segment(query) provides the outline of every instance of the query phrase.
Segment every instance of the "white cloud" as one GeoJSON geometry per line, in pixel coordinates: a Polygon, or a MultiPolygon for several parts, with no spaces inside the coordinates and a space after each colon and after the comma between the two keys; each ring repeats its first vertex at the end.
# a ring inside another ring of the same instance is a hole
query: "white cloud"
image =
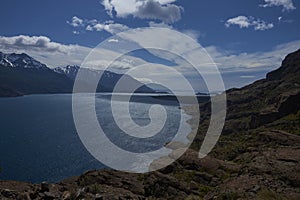
{"type": "MultiPolygon", "coordinates": [[[[112,34],[115,34],[129,29],[127,26],[122,24],[116,23],[114,21],[110,20],[106,21],[102,23],[95,19],[90,20],[86,19],[81,19],[76,16],[73,16],[71,22],[67,20],[67,23],[76,28],[83,27],[85,27],[85,30],[90,31],[97,31],[102,32],[100,31],[105,31],[112,34]]],[[[73,33],[75,34],[79,34],[80,32],[76,30],[74,30],[73,33]]]]}
{"type": "Polygon", "coordinates": [[[87,25],[86,28],[87,31],[93,31],[94,29],[95,28],[91,25],[87,25]]]}
{"type": "Polygon", "coordinates": [[[51,41],[48,37],[42,36],[32,36],[18,35],[20,36],[16,36],[8,37],[0,36],[0,48],[3,49],[11,49],[9,48],[20,50],[28,48],[37,51],[43,50],[47,52],[56,52],[67,53],[69,49],[70,46],[62,45],[58,43],[54,42],[51,41]]]}
{"type": "Polygon", "coordinates": [[[200,37],[204,37],[204,33],[203,35],[200,31],[192,30],[184,30],[181,32],[187,35],[197,41],[200,37]]]}
{"type": "Polygon", "coordinates": [[[137,76],[136,80],[137,80],[144,83],[149,83],[147,84],[152,83],[156,83],[154,81],[148,78],[138,78],[137,76]]]}
{"type": "MultiPolygon", "coordinates": [[[[66,45],[51,41],[48,37],[42,36],[27,36],[22,35],[9,37],[0,36],[0,51],[7,52],[24,52],[34,56],[38,59],[53,67],[68,64],[75,64],[79,65],[85,57],[91,50],[91,48],[77,45],[66,45]]],[[[213,46],[206,47],[207,52],[211,55],[215,62],[218,63],[219,67],[224,70],[239,70],[250,69],[267,68],[278,67],[284,56],[300,48],[300,41],[295,41],[279,45],[267,52],[247,53],[236,53],[213,46]]],[[[134,64],[131,62],[135,62],[134,57],[123,58],[120,62],[128,63],[125,65],[134,64]]],[[[102,50],[107,57],[114,54],[114,50],[102,50]]],[[[161,40],[159,37],[157,42],[162,43],[166,42],[166,47],[168,44],[163,37],[161,40]]],[[[115,38],[108,41],[109,42],[121,42],[115,38]]],[[[144,63],[140,58],[139,63],[144,63]]],[[[162,54],[162,52],[156,55],[162,54]]]]}
{"type": "MultiPolygon", "coordinates": [[[[200,37],[205,37],[205,34],[201,33],[200,31],[189,29],[184,29],[186,30],[181,30],[179,31],[185,34],[197,41],[200,37]]],[[[149,27],[154,27],[167,28],[175,30],[173,26],[169,24],[167,24],[163,22],[159,23],[152,21],[151,21],[148,23],[149,27]]]]}
{"type": "Polygon", "coordinates": [[[112,38],[114,39],[109,39],[108,42],[116,42],[116,43],[120,41],[117,39],[112,38]]]}
{"type": "Polygon", "coordinates": [[[174,4],[169,4],[163,5],[160,3],[156,1],[153,0],[149,0],[139,6],[137,12],[133,13],[134,16],[143,19],[157,19],[162,21],[166,23],[173,23],[181,19],[181,12],[183,8],[174,4]]]}
{"type": "Polygon", "coordinates": [[[145,19],[155,19],[160,20],[166,23],[173,23],[181,19],[181,13],[183,8],[172,3],[177,0],[125,0],[127,1],[121,0],[102,0],[102,4],[105,8],[108,14],[113,18],[113,11],[115,11],[117,17],[121,17],[123,18],[131,15],[138,18],[145,19]]]}
{"type": "Polygon", "coordinates": [[[241,27],[239,28],[248,28],[250,25],[251,24],[249,19],[247,18],[249,17],[243,16],[237,16],[239,17],[232,18],[227,20],[225,24],[228,28],[229,27],[232,25],[237,25],[241,27]]]}
{"type": "Polygon", "coordinates": [[[251,79],[255,78],[255,76],[249,75],[243,75],[239,77],[242,78],[247,79],[251,79]]]}
{"type": "Polygon", "coordinates": [[[218,63],[219,68],[223,71],[227,71],[231,72],[238,71],[245,71],[249,70],[253,71],[258,70],[273,70],[280,66],[281,62],[286,55],[299,49],[300,47],[300,40],[295,41],[279,45],[269,51],[265,52],[245,53],[247,52],[241,53],[236,53],[230,52],[226,50],[218,48],[215,46],[206,47],[206,49],[216,63],[218,63]]]}
{"type": "Polygon", "coordinates": [[[148,23],[149,27],[155,27],[168,28],[172,29],[174,28],[170,25],[163,22],[159,23],[152,21],[151,21],[148,23]]]}
{"type": "MultiPolygon", "coordinates": [[[[71,23],[68,21],[67,23],[76,28],[76,30],[72,30],[73,34],[79,34],[83,32],[80,28],[84,28],[87,31],[99,31],[97,32],[105,31],[113,35],[118,33],[121,32],[129,30],[130,28],[124,24],[116,23],[112,20],[108,20],[104,22],[99,22],[98,20],[94,19],[91,20],[87,19],[81,19],[75,16],[73,16],[71,21],[80,21],[80,27],[77,23],[73,22],[71,23]],[[77,24],[75,26],[71,25],[73,24],[77,24]]],[[[182,33],[184,33],[189,36],[195,40],[199,40],[199,37],[203,37],[204,35],[198,31],[189,29],[190,30],[181,30],[182,33]]],[[[164,22],[159,22],[151,21],[148,23],[149,27],[157,27],[173,29],[175,28],[171,25],[164,22]]],[[[160,0],[163,2],[173,2],[170,0],[164,0],[166,1],[160,0]]]]}
{"type": "Polygon", "coordinates": [[[292,23],[295,21],[290,19],[285,19],[285,18],[281,16],[279,17],[278,18],[278,22],[281,23],[292,23]]]}
{"type": "Polygon", "coordinates": [[[287,11],[294,10],[297,8],[294,5],[292,0],[264,0],[265,4],[261,4],[260,6],[262,7],[266,7],[281,6],[283,7],[283,11],[287,11]]]}
{"type": "MultiPolygon", "coordinates": [[[[21,36],[7,37],[0,36],[0,51],[7,53],[25,53],[46,64],[50,67],[64,66],[69,64],[74,65],[80,65],[84,59],[90,52],[92,49],[87,47],[76,45],[66,45],[52,41],[48,38],[44,36],[29,36],[19,35],[21,36]]],[[[281,62],[286,55],[300,48],[300,40],[291,42],[279,45],[266,52],[246,53],[236,53],[213,46],[206,47],[206,50],[213,59],[214,62],[218,64],[219,69],[223,72],[254,72],[263,70],[268,71],[274,70],[280,66],[281,62]]],[[[91,68],[103,69],[111,63],[110,59],[117,55],[116,50],[110,49],[101,49],[95,58],[91,60],[88,64],[91,68]]],[[[142,64],[149,63],[144,60],[137,57],[125,55],[114,62],[111,68],[116,72],[120,72],[142,64]]],[[[156,42],[164,44],[169,51],[174,51],[176,48],[181,49],[194,49],[193,47],[185,46],[185,45],[177,47],[176,42],[173,42],[179,39],[177,38],[170,38],[166,37],[158,38],[156,42]]],[[[190,73],[190,68],[186,67],[186,62],[175,62],[179,65],[175,68],[186,74],[193,76],[193,73],[190,73]]],[[[118,39],[114,38],[108,41],[108,44],[114,45],[113,43],[118,41],[118,44],[122,43],[126,46],[128,44],[123,41],[124,37],[118,39]]],[[[167,59],[173,58],[161,52],[153,55],[165,57],[167,59]]],[[[163,76],[170,76],[170,82],[174,81],[170,75],[171,74],[162,74],[157,70],[158,74],[163,78],[163,76]]],[[[143,40],[146,36],[142,36],[138,40],[144,43],[148,41],[143,40]]],[[[192,51],[188,52],[184,52],[187,57],[194,52],[192,51]]],[[[211,67],[206,59],[203,63],[208,63],[207,68],[211,67]]],[[[143,73],[138,77],[143,79],[143,73]]],[[[135,36],[133,35],[127,35],[128,38],[135,36]]],[[[251,77],[240,77],[246,79],[251,77]]],[[[241,74],[246,76],[249,74],[241,74]]],[[[179,61],[174,59],[173,61],[179,61]]]]}
{"type": "MultiPolygon", "coordinates": [[[[21,36],[5,37],[0,35],[0,51],[7,53],[26,53],[31,56],[45,64],[51,68],[59,66],[74,65],[81,65],[81,64],[85,58],[90,52],[92,48],[76,45],[66,45],[59,43],[51,41],[48,37],[42,36],[29,36],[19,35],[21,36]]],[[[109,59],[115,56],[116,52],[112,50],[105,49],[101,49],[101,51],[97,52],[99,56],[89,63],[90,68],[102,69],[112,62],[109,59]]],[[[123,70],[136,65],[146,63],[142,59],[130,56],[126,56],[120,60],[117,60],[112,67],[112,69],[123,70]]]]}
{"type": "Polygon", "coordinates": [[[67,21],[67,23],[74,27],[78,27],[83,26],[84,20],[79,18],[80,17],[74,16],[73,16],[71,20],[72,21],[67,21]]]}
{"type": "Polygon", "coordinates": [[[275,26],[274,25],[273,23],[268,23],[262,20],[258,19],[259,20],[255,20],[252,22],[252,26],[253,25],[255,30],[259,30],[263,31],[266,30],[271,29],[275,26]]]}
{"type": "Polygon", "coordinates": [[[8,37],[0,36],[0,51],[8,53],[13,53],[11,52],[20,53],[26,53],[38,60],[46,64],[50,67],[64,66],[65,65],[72,64],[77,65],[81,63],[85,56],[89,53],[90,49],[86,47],[75,45],[66,45],[59,43],[51,41],[48,37],[42,36],[30,36],[21,35],[17,36],[8,37]]]}
{"type": "Polygon", "coordinates": [[[236,25],[240,27],[241,28],[247,28],[252,27],[255,29],[253,30],[258,30],[262,31],[266,30],[271,29],[275,26],[274,25],[273,23],[268,23],[260,19],[255,19],[254,17],[250,16],[251,17],[243,16],[236,16],[238,17],[231,18],[226,21],[225,26],[228,27],[233,26],[231,25],[236,25]]]}
{"type": "Polygon", "coordinates": [[[129,29],[128,26],[122,24],[111,22],[113,21],[107,21],[103,23],[97,23],[90,25],[92,24],[87,25],[86,30],[91,31],[95,30],[96,31],[104,31],[108,32],[112,34],[115,34],[120,32],[125,31],[129,29]]]}
{"type": "Polygon", "coordinates": [[[111,5],[110,0],[102,0],[102,4],[106,10],[108,15],[111,17],[113,17],[113,16],[112,12],[114,8],[112,4],[111,5]]]}

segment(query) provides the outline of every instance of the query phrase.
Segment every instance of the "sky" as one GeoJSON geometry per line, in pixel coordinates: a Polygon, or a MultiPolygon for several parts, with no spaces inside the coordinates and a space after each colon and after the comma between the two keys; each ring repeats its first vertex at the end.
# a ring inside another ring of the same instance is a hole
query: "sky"
{"type": "MultiPolygon", "coordinates": [[[[24,52],[43,62],[52,68],[67,65],[80,65],[91,50],[99,44],[112,36],[121,32],[146,27],[166,27],[188,35],[204,47],[217,65],[222,74],[226,88],[239,87],[264,77],[266,73],[279,67],[284,56],[300,48],[300,11],[300,2],[296,0],[229,0],[225,1],[215,0],[95,0],[81,1],[77,0],[51,1],[29,0],[24,1],[10,0],[1,0],[1,8],[0,51],[7,52],[24,52]]],[[[145,51],[141,51],[128,56],[126,60],[133,60],[137,63],[152,60],[160,64],[168,65],[163,61],[159,61],[157,56],[145,51]]],[[[122,64],[127,66],[131,62],[126,62],[122,64]]],[[[121,60],[118,65],[122,65],[121,60]]]]}

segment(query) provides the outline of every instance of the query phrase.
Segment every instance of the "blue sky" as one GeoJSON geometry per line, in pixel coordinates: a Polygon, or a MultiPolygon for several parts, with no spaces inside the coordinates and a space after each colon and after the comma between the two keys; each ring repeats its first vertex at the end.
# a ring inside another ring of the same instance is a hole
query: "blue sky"
{"type": "Polygon", "coordinates": [[[224,77],[227,87],[240,86],[262,77],[269,71],[279,66],[284,55],[300,48],[300,11],[300,2],[293,0],[229,0],[225,1],[215,0],[92,0],[85,1],[71,0],[60,1],[56,0],[49,1],[31,0],[21,1],[13,0],[2,0],[0,16],[2,20],[0,34],[0,51],[9,52],[25,52],[53,67],[68,64],[80,64],[89,50],[112,35],[121,31],[139,27],[160,26],[168,27],[190,35],[206,48],[209,53],[219,65],[224,77]],[[58,53],[64,50],[70,50],[69,57],[58,53]]]}

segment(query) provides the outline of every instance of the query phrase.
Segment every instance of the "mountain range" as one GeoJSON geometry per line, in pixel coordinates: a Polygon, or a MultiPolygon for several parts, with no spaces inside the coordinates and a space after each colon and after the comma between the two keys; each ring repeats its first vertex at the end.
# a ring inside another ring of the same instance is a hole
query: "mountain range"
{"type": "MultiPolygon", "coordinates": [[[[0,97],[9,97],[33,94],[66,93],[72,93],[74,82],[77,74],[80,68],[79,66],[71,66],[59,67],[52,69],[49,68],[44,64],[24,53],[20,54],[13,53],[7,54],[0,52],[0,97]]],[[[126,84],[123,85],[118,92],[130,92],[128,87],[141,86],[134,92],[147,93],[155,93],[155,91],[133,78],[127,75],[118,74],[110,71],[104,71],[89,69],[85,68],[80,71],[90,78],[94,78],[97,79],[102,73],[102,76],[97,88],[97,92],[112,92],[115,85],[122,76],[126,84]]],[[[89,88],[89,82],[83,79],[80,80],[84,88],[89,88]]],[[[89,92],[88,89],[81,92],[89,92]]]]}

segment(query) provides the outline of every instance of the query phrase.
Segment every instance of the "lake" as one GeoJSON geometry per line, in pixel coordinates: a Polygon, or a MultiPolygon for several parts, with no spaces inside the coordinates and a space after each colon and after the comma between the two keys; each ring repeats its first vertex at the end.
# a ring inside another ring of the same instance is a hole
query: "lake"
{"type": "MultiPolygon", "coordinates": [[[[81,142],[78,135],[73,121],[72,110],[72,94],[53,94],[51,95],[32,95],[14,98],[0,98],[0,163],[1,172],[0,179],[5,180],[15,180],[35,182],[47,181],[50,182],[56,182],[72,176],[79,175],[88,170],[95,169],[101,169],[106,167],[92,156],[85,148],[81,142]]],[[[128,136],[116,125],[112,117],[109,94],[97,94],[95,99],[96,111],[99,123],[103,128],[108,138],[117,145],[128,151],[137,152],[144,152],[154,150],[160,147],[172,139],[178,128],[178,121],[181,115],[181,110],[176,101],[151,97],[144,95],[138,95],[131,98],[130,107],[130,113],[133,121],[141,126],[146,125],[150,122],[148,110],[152,104],[160,104],[164,106],[167,112],[168,120],[158,136],[146,141],[128,136]]],[[[94,98],[94,95],[82,94],[82,100],[83,104],[87,98],[94,98]]],[[[127,104],[120,99],[115,105],[122,107],[127,104]]],[[[190,130],[189,126],[186,122],[184,130],[188,133],[190,130]]]]}

